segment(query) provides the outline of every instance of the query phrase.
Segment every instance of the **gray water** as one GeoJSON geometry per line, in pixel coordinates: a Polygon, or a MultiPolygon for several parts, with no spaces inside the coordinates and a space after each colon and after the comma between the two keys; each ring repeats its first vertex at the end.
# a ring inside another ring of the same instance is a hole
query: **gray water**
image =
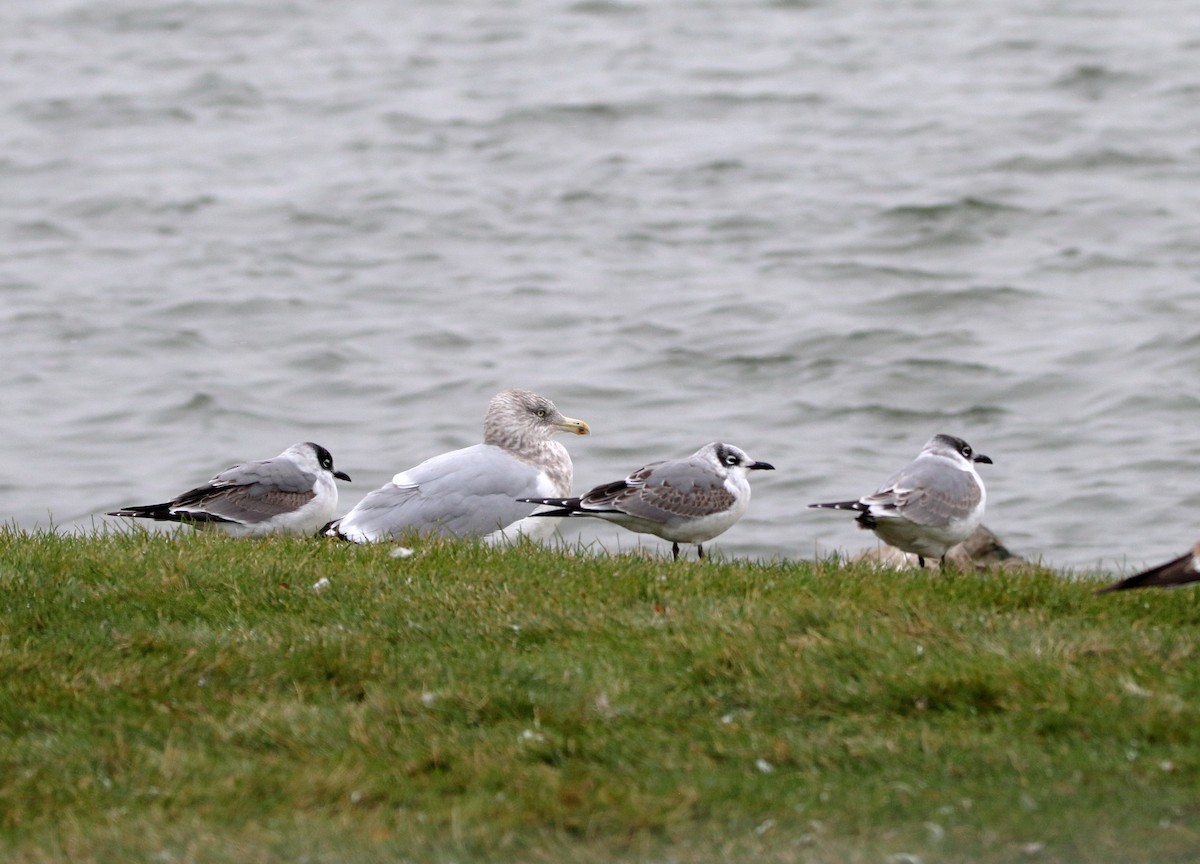
{"type": "MultiPolygon", "coordinates": [[[[976,3],[465,0],[424,2],[10,0],[0,5],[0,433],[0,514],[10,525],[92,530],[109,508],[161,500],[240,460],[266,457],[301,439],[321,442],[356,482],[342,487],[342,511],[396,472],[440,451],[477,442],[486,400],[505,386],[534,388],[593,425],[593,437],[569,439],[579,490],[722,438],[779,468],[758,477],[750,514],[713,545],[725,555],[800,558],[876,545],[847,515],[804,510],[805,503],[866,493],[938,431],[961,435],[988,456],[989,524],[1014,551],[1062,567],[1124,569],[1180,553],[1200,536],[1200,397],[1200,5],[1184,0],[976,3]]],[[[625,549],[637,538],[589,523],[576,536],[625,549]]]]}

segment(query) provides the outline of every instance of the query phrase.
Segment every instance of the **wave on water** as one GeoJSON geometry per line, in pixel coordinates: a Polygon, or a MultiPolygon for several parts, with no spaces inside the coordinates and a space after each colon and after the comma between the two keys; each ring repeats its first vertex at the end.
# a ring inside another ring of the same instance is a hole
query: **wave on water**
{"type": "Polygon", "coordinates": [[[1177,158],[1166,152],[1152,149],[1133,151],[1110,147],[1089,147],[1062,154],[1037,156],[1024,154],[1003,159],[993,166],[994,170],[1005,172],[1040,174],[1058,174],[1077,171],[1096,171],[1105,169],[1167,166],[1177,163],[1177,158]]]}
{"type": "Polygon", "coordinates": [[[864,300],[864,305],[870,305],[870,314],[892,314],[906,318],[915,315],[933,318],[966,315],[976,316],[992,314],[1004,310],[1011,310],[1027,316],[1030,308],[1040,297],[1039,292],[1008,285],[975,285],[952,290],[941,288],[896,293],[881,299],[864,300]]]}

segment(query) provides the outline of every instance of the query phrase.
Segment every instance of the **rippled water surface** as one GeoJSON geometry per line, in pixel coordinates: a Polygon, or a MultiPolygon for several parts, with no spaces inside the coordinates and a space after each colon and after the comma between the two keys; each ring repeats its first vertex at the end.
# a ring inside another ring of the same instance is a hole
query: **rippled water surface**
{"type": "MultiPolygon", "coordinates": [[[[163,499],[239,460],[270,456],[299,439],[322,442],[356,481],[343,489],[343,510],[402,468],[443,450],[476,442],[486,400],[504,386],[535,388],[593,426],[594,437],[569,440],[581,489],[719,438],[779,467],[757,481],[751,513],[714,545],[728,555],[803,557],[874,545],[847,515],[805,511],[806,502],[867,493],[936,431],[960,434],[988,456],[989,524],[1016,551],[1060,566],[1126,568],[1180,553],[1200,535],[1200,200],[1200,6],[1183,1],[1034,3],[618,2],[162,2],[147,0],[10,0],[0,6],[4,62],[0,64],[0,380],[5,457],[0,466],[0,515],[21,527],[102,525],[102,510],[163,499]]],[[[586,524],[577,535],[626,548],[633,536],[586,524]]]]}

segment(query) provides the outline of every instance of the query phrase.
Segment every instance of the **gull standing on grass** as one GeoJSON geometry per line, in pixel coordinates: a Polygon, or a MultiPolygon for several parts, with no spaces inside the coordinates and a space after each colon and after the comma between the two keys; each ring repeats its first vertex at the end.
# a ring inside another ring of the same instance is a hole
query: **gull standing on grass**
{"type": "Polygon", "coordinates": [[[326,526],[325,534],[360,543],[401,538],[408,534],[458,537],[511,538],[519,534],[540,540],[552,533],[557,523],[525,520],[537,508],[517,500],[526,497],[570,494],[573,469],[566,447],[550,437],[560,431],[584,436],[591,432],[586,422],[564,416],[551,400],[526,390],[509,389],[493,397],[484,418],[484,443],[438,455],[394,476],[390,482],[366,496],[344,516],[326,526]]]}
{"type": "Polygon", "coordinates": [[[713,441],[689,457],[650,463],[621,480],[596,487],[584,495],[576,498],[529,498],[520,500],[558,508],[533,514],[537,516],[586,516],[604,519],[635,532],[652,534],[671,541],[673,558],[678,560],[681,543],[696,544],[699,558],[703,558],[703,544],[721,534],[737,522],[749,506],[751,491],[747,475],[750,470],[774,470],[774,465],[753,460],[739,447],[713,441]]]}
{"type": "Polygon", "coordinates": [[[992,460],[985,455],[975,454],[969,444],[954,436],[939,434],[932,437],[913,461],[895,473],[874,493],[854,501],[810,504],[810,508],[852,510],[860,513],[856,520],[861,528],[873,530],[885,543],[916,555],[923,569],[926,557],[942,559],[949,548],[965,540],[981,523],[985,509],[986,495],[984,485],[975,468],[975,463],[991,464],[992,460]]]}
{"type": "Polygon", "coordinates": [[[1184,555],[1163,564],[1136,574],[1097,591],[1098,594],[1144,587],[1170,587],[1200,581],[1200,541],[1184,555]]]}
{"type": "Polygon", "coordinates": [[[348,474],[334,470],[331,454],[322,446],[309,442],[294,444],[274,458],[240,464],[218,474],[208,483],[183,493],[164,503],[123,508],[105,515],[188,523],[200,528],[215,528],[237,537],[254,536],[275,533],[315,534],[335,512],[338,494],[334,478],[350,481],[348,474]]]}

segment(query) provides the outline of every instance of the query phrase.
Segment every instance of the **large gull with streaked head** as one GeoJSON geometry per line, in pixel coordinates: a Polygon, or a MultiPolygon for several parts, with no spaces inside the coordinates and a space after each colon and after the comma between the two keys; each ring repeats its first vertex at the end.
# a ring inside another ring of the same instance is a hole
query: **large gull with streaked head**
{"type": "Polygon", "coordinates": [[[325,528],[325,534],[361,543],[398,539],[412,534],[488,538],[526,536],[539,540],[552,534],[557,520],[527,520],[538,507],[516,499],[570,495],[573,469],[566,447],[551,438],[557,431],[583,435],[591,433],[587,422],[564,416],[551,400],[526,390],[510,389],[493,396],[484,419],[484,438],[480,444],[438,455],[394,476],[390,482],[365,496],[351,511],[325,528]]]}

